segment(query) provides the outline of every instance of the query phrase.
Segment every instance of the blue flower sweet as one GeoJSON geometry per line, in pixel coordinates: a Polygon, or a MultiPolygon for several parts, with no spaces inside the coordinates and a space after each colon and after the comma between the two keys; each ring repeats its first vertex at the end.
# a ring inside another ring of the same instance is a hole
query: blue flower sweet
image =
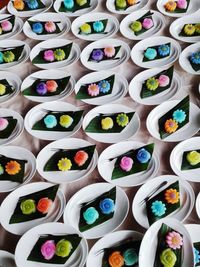
{"type": "Polygon", "coordinates": [[[158,54],[163,57],[166,56],[168,56],[170,53],[170,46],[165,44],[161,45],[158,47],[158,54]]]}
{"type": "Polygon", "coordinates": [[[147,59],[152,60],[156,58],[157,54],[157,53],[156,49],[152,48],[147,48],[144,54],[144,55],[147,59]]]}
{"type": "Polygon", "coordinates": [[[0,163],[0,174],[1,176],[4,172],[4,169],[2,165],[0,163]]]}
{"type": "Polygon", "coordinates": [[[108,93],[109,92],[111,87],[109,82],[105,80],[101,80],[103,81],[100,81],[98,85],[100,92],[104,93],[108,93]]]}
{"type": "Polygon", "coordinates": [[[102,213],[107,215],[114,212],[115,208],[115,204],[113,200],[109,198],[104,198],[106,199],[101,200],[99,206],[101,210],[102,213]]]}
{"type": "Polygon", "coordinates": [[[197,53],[192,53],[192,54],[189,59],[190,59],[190,61],[194,64],[195,64],[199,65],[200,63],[200,52],[195,52],[197,53]]]}
{"type": "Polygon", "coordinates": [[[36,0],[28,0],[27,3],[28,7],[33,10],[38,8],[39,6],[38,1],[36,0]]]}
{"type": "Polygon", "coordinates": [[[3,53],[1,51],[0,54],[0,63],[3,63],[4,61],[3,57],[3,53]]]}
{"type": "Polygon", "coordinates": [[[160,217],[165,214],[166,210],[166,208],[165,204],[161,201],[156,201],[154,202],[153,202],[151,207],[152,213],[156,216],[160,217]]]}
{"type": "Polygon", "coordinates": [[[104,28],[104,24],[100,21],[95,21],[93,24],[93,28],[95,32],[102,32],[104,28]]]}
{"type": "Polygon", "coordinates": [[[182,109],[177,109],[177,110],[173,112],[173,118],[176,122],[180,123],[184,122],[186,118],[186,114],[185,111],[181,110],[182,109]]]}
{"type": "Polygon", "coordinates": [[[41,34],[43,31],[43,27],[42,23],[38,22],[37,22],[32,25],[32,29],[34,33],[41,34]]]}
{"type": "Polygon", "coordinates": [[[193,248],[194,252],[194,260],[195,266],[197,266],[195,265],[200,263],[200,254],[199,250],[198,250],[195,248],[193,248]]]}
{"type": "Polygon", "coordinates": [[[74,7],[74,0],[64,0],[64,3],[63,1],[65,8],[70,9],[74,7]]]}
{"type": "Polygon", "coordinates": [[[83,217],[84,219],[88,225],[92,225],[99,217],[99,213],[98,212],[94,207],[92,207],[88,208],[84,213],[83,211],[83,217]]]}
{"type": "Polygon", "coordinates": [[[136,156],[138,161],[141,163],[146,163],[150,160],[151,156],[151,154],[144,148],[143,148],[138,151],[136,156]]]}
{"type": "Polygon", "coordinates": [[[104,55],[103,51],[100,49],[94,49],[92,52],[92,56],[91,54],[92,59],[98,62],[99,62],[103,59],[104,55]]]}
{"type": "Polygon", "coordinates": [[[138,256],[134,248],[130,248],[126,250],[125,250],[123,254],[124,260],[126,266],[131,266],[135,265],[138,261],[138,256]]]}
{"type": "Polygon", "coordinates": [[[48,128],[54,128],[57,124],[57,120],[55,116],[53,115],[47,115],[44,119],[45,126],[48,128]]]}

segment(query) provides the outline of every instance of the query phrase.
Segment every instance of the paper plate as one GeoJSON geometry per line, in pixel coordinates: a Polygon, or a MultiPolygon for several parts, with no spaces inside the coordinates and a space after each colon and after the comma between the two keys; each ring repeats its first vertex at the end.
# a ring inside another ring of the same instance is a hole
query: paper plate
{"type": "Polygon", "coordinates": [[[2,250],[0,250],[0,263],[2,267],[4,266],[9,267],[16,267],[14,256],[14,255],[6,251],[2,250]]]}
{"type": "Polygon", "coordinates": [[[128,14],[132,12],[140,9],[145,8],[145,7],[148,3],[148,0],[145,0],[137,1],[137,4],[132,6],[133,7],[130,7],[125,10],[116,10],[115,5],[115,0],[107,0],[106,2],[106,6],[109,11],[113,13],[120,14],[125,15],[123,14],[128,14]]]}
{"type": "MultiPolygon", "coordinates": [[[[19,34],[21,31],[23,27],[23,22],[19,17],[15,17],[15,22],[11,32],[6,33],[2,35],[0,35],[0,40],[5,40],[5,38],[12,38],[19,34]]],[[[7,14],[1,14],[0,16],[0,20],[1,22],[7,19],[13,15],[7,14]]]]}

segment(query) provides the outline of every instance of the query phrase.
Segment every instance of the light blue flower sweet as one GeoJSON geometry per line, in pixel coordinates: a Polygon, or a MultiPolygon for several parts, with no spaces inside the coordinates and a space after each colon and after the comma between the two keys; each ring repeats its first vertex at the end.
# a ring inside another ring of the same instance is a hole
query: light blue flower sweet
{"type": "Polygon", "coordinates": [[[1,176],[4,172],[4,169],[2,165],[0,163],[0,174],[1,176]]]}
{"type": "Polygon", "coordinates": [[[151,154],[144,148],[143,148],[138,151],[136,156],[138,161],[141,163],[146,163],[150,160],[151,156],[151,154]]]}
{"type": "Polygon", "coordinates": [[[177,110],[173,112],[173,118],[176,122],[180,123],[184,122],[186,118],[186,114],[185,111],[181,110],[182,109],[177,109],[177,110]]]}
{"type": "Polygon", "coordinates": [[[152,203],[151,209],[154,215],[158,217],[160,217],[165,214],[166,210],[166,208],[165,204],[161,201],[156,201],[152,203]]]}
{"type": "Polygon", "coordinates": [[[70,9],[74,7],[74,0],[64,0],[64,3],[63,1],[65,8],[70,9]]]}
{"type": "Polygon", "coordinates": [[[136,264],[137,262],[138,264],[138,256],[134,248],[130,248],[124,251],[126,252],[123,253],[124,261],[126,266],[132,266],[136,264]]]}
{"type": "Polygon", "coordinates": [[[1,51],[0,54],[0,63],[3,63],[4,61],[3,57],[3,53],[1,51]]]}
{"type": "Polygon", "coordinates": [[[200,52],[195,52],[197,53],[192,53],[192,55],[190,57],[190,61],[194,64],[195,64],[199,65],[200,63],[200,52]]]}
{"type": "Polygon", "coordinates": [[[33,32],[37,34],[41,34],[43,31],[43,27],[42,23],[38,22],[37,22],[33,24],[32,23],[32,28],[33,32]]]}
{"type": "Polygon", "coordinates": [[[198,250],[195,248],[193,248],[194,254],[194,263],[195,265],[200,263],[200,254],[199,250],[198,250]]]}
{"type": "Polygon", "coordinates": [[[93,24],[93,28],[95,32],[102,32],[104,28],[104,26],[103,22],[99,21],[95,21],[93,24]]]}
{"type": "Polygon", "coordinates": [[[163,57],[166,56],[168,56],[170,53],[170,46],[165,44],[164,45],[160,45],[158,48],[158,54],[163,57]]]}
{"type": "Polygon", "coordinates": [[[57,124],[57,120],[55,116],[53,115],[48,115],[44,118],[44,122],[47,128],[54,128],[57,124]]]}
{"type": "Polygon", "coordinates": [[[105,80],[101,80],[103,81],[100,81],[98,85],[99,87],[100,92],[104,93],[108,93],[110,91],[111,87],[109,82],[105,80]]]}
{"type": "Polygon", "coordinates": [[[107,215],[114,212],[115,208],[115,204],[113,200],[109,198],[104,198],[106,199],[101,200],[99,206],[101,210],[102,213],[107,215]]]}
{"type": "Polygon", "coordinates": [[[147,59],[152,60],[156,58],[157,54],[157,53],[156,49],[152,48],[147,48],[144,54],[144,55],[147,59]]]}
{"type": "Polygon", "coordinates": [[[83,211],[83,217],[84,219],[88,225],[92,225],[99,217],[99,213],[98,212],[94,207],[92,207],[88,208],[84,213],[83,211]]]}
{"type": "Polygon", "coordinates": [[[38,1],[36,0],[28,0],[27,3],[28,7],[33,10],[38,8],[39,6],[38,1]]]}

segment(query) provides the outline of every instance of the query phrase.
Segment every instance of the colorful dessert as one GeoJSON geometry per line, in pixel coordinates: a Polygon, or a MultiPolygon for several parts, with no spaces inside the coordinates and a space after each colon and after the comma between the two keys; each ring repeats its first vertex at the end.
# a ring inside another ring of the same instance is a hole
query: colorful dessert
{"type": "Polygon", "coordinates": [[[61,3],[59,10],[59,12],[69,12],[74,13],[80,10],[88,8],[91,6],[91,1],[89,0],[63,0],[61,3]]]}
{"type": "Polygon", "coordinates": [[[111,45],[109,45],[104,48],[98,49],[93,49],[91,53],[90,54],[88,61],[94,61],[98,63],[99,62],[106,60],[117,60],[120,58],[116,56],[119,52],[121,48],[121,46],[115,47],[111,45]]]}
{"type": "Polygon", "coordinates": [[[17,125],[17,119],[16,119],[11,116],[9,117],[0,117],[0,139],[5,139],[11,136],[11,135],[15,129],[17,125]]]}
{"type": "Polygon", "coordinates": [[[200,151],[198,148],[197,150],[185,151],[183,154],[181,166],[181,170],[185,170],[196,169],[200,168],[200,151]]]}
{"type": "Polygon", "coordinates": [[[79,34],[89,35],[90,34],[100,34],[105,33],[103,34],[107,33],[105,31],[108,21],[108,19],[104,19],[106,20],[100,20],[96,21],[86,22],[79,27],[79,34]]]}
{"type": "Polygon", "coordinates": [[[189,6],[190,0],[168,0],[165,4],[164,6],[165,10],[166,11],[172,13],[185,13],[187,10],[189,6]]]}
{"type": "Polygon", "coordinates": [[[198,72],[200,69],[200,51],[196,52],[193,52],[189,57],[189,61],[191,65],[195,72],[198,72]]]}
{"type": "Polygon", "coordinates": [[[137,0],[115,0],[115,6],[116,10],[126,10],[126,9],[139,3],[139,1],[137,0]]]}
{"type": "MultiPolygon", "coordinates": [[[[24,45],[21,46],[20,46],[10,49],[2,49],[4,50],[0,51],[0,64],[4,64],[9,63],[16,61],[18,61],[20,58],[24,49],[24,45]]],[[[1,50],[1,47],[0,49],[1,50]]]]}
{"type": "Polygon", "coordinates": [[[153,14],[155,14],[150,11],[149,11],[141,17],[137,19],[138,20],[132,22],[129,26],[129,28],[133,31],[136,36],[140,35],[140,34],[144,33],[150,29],[154,26],[154,24],[152,16],[153,14]]]}
{"type": "Polygon", "coordinates": [[[6,79],[2,79],[1,81],[0,79],[0,98],[4,96],[12,94],[15,88],[14,87],[14,86],[9,83],[6,79]]]}
{"type": "Polygon", "coordinates": [[[38,35],[43,34],[41,35],[48,34],[54,34],[59,33],[61,32],[61,28],[60,26],[61,22],[47,21],[32,21],[31,18],[28,22],[33,32],[38,35]]]}
{"type": "Polygon", "coordinates": [[[169,43],[165,44],[164,44],[152,47],[148,47],[144,52],[144,55],[143,62],[155,60],[162,59],[169,56],[171,51],[171,44],[169,43]]]}
{"type": "Polygon", "coordinates": [[[194,265],[195,267],[200,266],[200,242],[195,242],[194,244],[193,242],[193,246],[194,260],[194,265]]]}
{"type": "Polygon", "coordinates": [[[45,7],[44,3],[40,0],[14,0],[12,1],[13,3],[13,7],[18,11],[30,11],[40,9],[46,8],[45,7]]]}

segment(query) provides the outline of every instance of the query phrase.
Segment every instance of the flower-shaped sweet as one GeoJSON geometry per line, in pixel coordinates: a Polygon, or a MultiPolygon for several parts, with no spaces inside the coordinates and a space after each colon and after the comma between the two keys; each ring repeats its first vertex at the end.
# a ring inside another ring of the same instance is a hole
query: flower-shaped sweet
{"type": "Polygon", "coordinates": [[[7,51],[3,53],[3,60],[7,63],[13,62],[15,59],[15,54],[11,51],[7,51]]]}
{"type": "Polygon", "coordinates": [[[89,207],[84,213],[83,211],[83,217],[86,222],[88,225],[93,225],[91,224],[95,223],[95,221],[99,218],[99,214],[97,210],[93,207],[89,207]]]}
{"type": "Polygon", "coordinates": [[[13,5],[16,10],[23,10],[25,6],[24,1],[22,0],[14,0],[13,5]]]}
{"type": "Polygon", "coordinates": [[[188,152],[186,158],[190,165],[194,166],[200,163],[200,153],[196,151],[190,151],[192,152],[188,152]]]}
{"type": "Polygon", "coordinates": [[[187,0],[177,0],[177,7],[180,9],[186,9],[187,7],[187,0]]]}
{"type": "Polygon", "coordinates": [[[57,31],[56,30],[56,26],[54,22],[52,21],[47,21],[44,26],[46,31],[50,33],[57,31]]]}
{"type": "Polygon", "coordinates": [[[109,198],[104,198],[106,199],[101,200],[99,204],[99,208],[100,207],[102,213],[107,215],[113,213],[115,210],[115,204],[113,200],[109,198]]]}
{"type": "Polygon", "coordinates": [[[138,161],[141,163],[146,163],[150,160],[151,156],[151,154],[144,148],[143,148],[138,151],[136,156],[138,161]]]}
{"type": "Polygon", "coordinates": [[[125,9],[127,7],[127,3],[126,0],[116,0],[115,4],[116,2],[116,7],[119,8],[125,9]]]}
{"type": "Polygon", "coordinates": [[[68,128],[72,125],[73,121],[73,118],[71,116],[67,115],[62,115],[60,118],[59,123],[62,127],[67,128],[68,128]]]}
{"type": "Polygon", "coordinates": [[[72,165],[71,160],[67,158],[63,158],[59,160],[57,165],[59,170],[62,171],[67,171],[71,169],[72,165]]]}
{"type": "Polygon", "coordinates": [[[166,211],[166,205],[161,201],[154,201],[151,206],[151,208],[152,212],[155,216],[160,217],[164,215],[166,211]]]}
{"type": "Polygon", "coordinates": [[[0,63],[3,63],[4,61],[3,54],[4,53],[0,52],[0,63]]]}
{"type": "Polygon", "coordinates": [[[128,248],[128,249],[124,251],[123,255],[125,264],[127,266],[134,266],[138,261],[138,256],[134,248],[128,248]]]}
{"type": "Polygon", "coordinates": [[[42,23],[38,22],[37,22],[33,24],[32,27],[33,32],[37,34],[41,34],[43,31],[43,27],[42,23]]]}
{"type": "Polygon", "coordinates": [[[83,166],[88,159],[89,155],[88,157],[88,153],[84,152],[86,151],[81,150],[79,151],[77,151],[74,157],[74,159],[75,163],[79,166],[83,166]]]}
{"type": "Polygon", "coordinates": [[[0,118],[0,131],[2,131],[6,129],[8,125],[9,124],[7,119],[3,118],[0,118]]]}
{"type": "Polygon", "coordinates": [[[173,0],[169,0],[164,6],[167,11],[171,12],[175,11],[175,10],[177,7],[177,3],[173,0]]]}
{"type": "Polygon", "coordinates": [[[52,80],[48,80],[47,82],[46,80],[46,85],[47,91],[53,93],[51,92],[56,92],[56,91],[58,87],[58,85],[56,81],[52,80]]]}
{"type": "Polygon", "coordinates": [[[12,160],[8,162],[5,167],[5,171],[10,175],[15,175],[20,172],[21,168],[21,165],[16,161],[12,160]]]}
{"type": "Polygon", "coordinates": [[[53,50],[48,50],[44,51],[44,59],[47,61],[52,62],[56,59],[55,58],[53,50]]]}
{"type": "Polygon", "coordinates": [[[158,88],[159,84],[158,79],[157,79],[154,77],[147,79],[146,84],[147,89],[152,90],[150,91],[154,91],[158,88]]]}
{"type": "Polygon", "coordinates": [[[93,26],[94,31],[97,32],[102,32],[104,28],[104,25],[102,21],[95,21],[92,26],[93,26]]]}
{"type": "Polygon", "coordinates": [[[172,231],[173,232],[169,232],[166,237],[166,242],[170,248],[175,249],[173,250],[180,249],[182,247],[183,243],[183,239],[182,237],[178,232],[172,231]]]}
{"type": "Polygon", "coordinates": [[[83,6],[83,5],[87,4],[87,0],[76,0],[76,2],[79,6],[83,6]]]}
{"type": "Polygon", "coordinates": [[[100,49],[94,49],[92,52],[91,58],[96,61],[99,62],[103,59],[104,55],[103,51],[100,49]]]}
{"type": "Polygon", "coordinates": [[[118,114],[116,120],[116,121],[119,126],[123,127],[127,126],[129,122],[129,117],[124,113],[120,113],[122,114],[118,114]]]}
{"type": "Polygon", "coordinates": [[[157,54],[157,53],[156,49],[152,48],[147,48],[144,54],[144,55],[147,59],[152,60],[156,58],[157,54]]]}
{"type": "Polygon", "coordinates": [[[4,172],[4,169],[2,165],[0,163],[0,174],[1,176],[4,172]]]}
{"type": "Polygon", "coordinates": [[[61,61],[65,59],[65,53],[63,49],[56,49],[54,52],[54,56],[57,61],[61,61]]]}
{"type": "Polygon", "coordinates": [[[164,87],[168,86],[170,82],[170,78],[168,76],[164,75],[160,75],[160,76],[158,80],[159,85],[160,87],[164,87]]]}
{"type": "Polygon", "coordinates": [[[47,240],[41,247],[41,254],[43,255],[44,259],[49,260],[53,258],[55,254],[56,249],[55,242],[52,240],[47,240]]]}
{"type": "Polygon", "coordinates": [[[195,29],[196,30],[194,25],[192,24],[187,24],[183,27],[185,28],[183,29],[185,34],[189,36],[193,35],[195,33],[195,29]]]}
{"type": "Polygon", "coordinates": [[[142,23],[142,27],[145,29],[149,29],[153,27],[154,23],[153,25],[153,20],[150,18],[145,18],[142,23]]]}
{"type": "Polygon", "coordinates": [[[41,199],[40,199],[38,203],[36,209],[37,207],[37,210],[43,214],[47,214],[52,206],[53,202],[52,200],[46,197],[41,199]]]}
{"type": "Polygon", "coordinates": [[[170,49],[169,45],[163,44],[164,45],[160,45],[158,48],[158,54],[163,57],[166,56],[168,56],[170,53],[170,49]]]}
{"type": "Polygon", "coordinates": [[[104,80],[103,80],[101,81],[100,81],[98,85],[99,89],[100,92],[103,93],[108,93],[109,92],[111,87],[110,88],[110,83],[108,81],[104,80]]]}
{"type": "Polygon", "coordinates": [[[199,250],[198,250],[195,248],[193,248],[194,254],[194,262],[195,266],[200,263],[200,254],[199,250]]]}
{"type": "Polygon", "coordinates": [[[31,199],[27,199],[27,200],[22,201],[20,205],[20,208],[23,214],[25,215],[29,215],[36,212],[36,208],[35,201],[31,199]]]}
{"type": "Polygon", "coordinates": [[[1,23],[1,27],[4,32],[7,32],[12,30],[12,23],[10,21],[6,20],[2,22],[1,23]]]}
{"type": "Polygon", "coordinates": [[[74,4],[74,0],[65,0],[63,1],[65,8],[70,9],[72,9],[73,8],[75,3],[74,4]]]}
{"type": "Polygon", "coordinates": [[[167,249],[166,249],[163,251],[162,252],[160,256],[160,260],[163,265],[163,267],[174,267],[177,260],[176,254],[169,248],[167,249]]]}
{"type": "Polygon", "coordinates": [[[56,245],[56,249],[55,254],[60,257],[64,258],[69,256],[70,253],[73,248],[73,247],[70,241],[63,239],[59,241],[56,245]]]}
{"type": "Polygon", "coordinates": [[[31,10],[37,9],[39,6],[38,1],[36,0],[27,0],[26,2],[28,6],[31,10]]]}
{"type": "Polygon", "coordinates": [[[43,82],[39,82],[41,83],[37,84],[36,88],[36,92],[40,95],[45,95],[47,92],[47,87],[45,83],[43,82]]]}
{"type": "Polygon", "coordinates": [[[112,253],[109,257],[108,261],[110,266],[113,267],[120,267],[124,266],[124,257],[122,256],[120,251],[116,251],[112,253]]]}
{"type": "Polygon", "coordinates": [[[198,34],[200,34],[200,23],[197,23],[195,26],[195,32],[198,34]]]}
{"type": "Polygon", "coordinates": [[[86,34],[90,34],[92,31],[90,24],[86,23],[84,23],[84,24],[80,26],[80,29],[82,33],[86,34]]]}
{"type": "Polygon", "coordinates": [[[179,123],[180,123],[184,122],[186,118],[186,114],[185,111],[181,110],[182,109],[177,109],[177,110],[173,112],[173,120],[174,120],[179,123]]]}
{"type": "Polygon", "coordinates": [[[53,115],[47,115],[44,119],[44,123],[46,127],[50,129],[50,128],[54,128],[57,124],[57,120],[55,116],[53,115]]]}
{"type": "Polygon", "coordinates": [[[133,32],[138,32],[142,30],[142,23],[139,21],[135,21],[131,23],[130,27],[133,32]]]}
{"type": "Polygon", "coordinates": [[[108,46],[104,48],[104,53],[106,57],[111,58],[115,55],[115,48],[112,46],[108,46]]]}
{"type": "Polygon", "coordinates": [[[194,52],[196,53],[192,53],[190,57],[190,60],[193,64],[200,65],[200,52],[194,52]]]}
{"type": "Polygon", "coordinates": [[[0,28],[0,36],[3,32],[3,31],[1,27],[0,28]]]}
{"type": "Polygon", "coordinates": [[[4,95],[6,92],[6,86],[2,84],[0,84],[0,96],[4,95]]]}
{"type": "Polygon", "coordinates": [[[91,84],[89,85],[87,91],[88,89],[88,94],[91,96],[95,96],[99,95],[100,92],[99,87],[97,84],[91,84]]]}
{"type": "Polygon", "coordinates": [[[167,202],[167,203],[171,204],[175,204],[179,202],[180,198],[180,193],[175,189],[171,189],[173,188],[166,190],[165,195],[165,199],[167,202]]]}
{"type": "Polygon", "coordinates": [[[123,157],[122,158],[120,162],[120,168],[125,171],[127,172],[131,170],[134,162],[133,163],[133,159],[129,157],[125,156],[123,157]]]}
{"type": "Polygon", "coordinates": [[[127,2],[131,7],[131,5],[135,5],[137,2],[137,0],[127,0],[127,2]]]}
{"type": "Polygon", "coordinates": [[[105,118],[101,120],[101,123],[102,129],[107,130],[111,129],[112,127],[113,129],[114,123],[113,121],[112,118],[108,117],[105,117],[105,118]]]}
{"type": "Polygon", "coordinates": [[[167,133],[173,133],[178,129],[178,125],[176,121],[172,119],[169,119],[168,121],[167,119],[164,125],[164,128],[167,133]]]}

